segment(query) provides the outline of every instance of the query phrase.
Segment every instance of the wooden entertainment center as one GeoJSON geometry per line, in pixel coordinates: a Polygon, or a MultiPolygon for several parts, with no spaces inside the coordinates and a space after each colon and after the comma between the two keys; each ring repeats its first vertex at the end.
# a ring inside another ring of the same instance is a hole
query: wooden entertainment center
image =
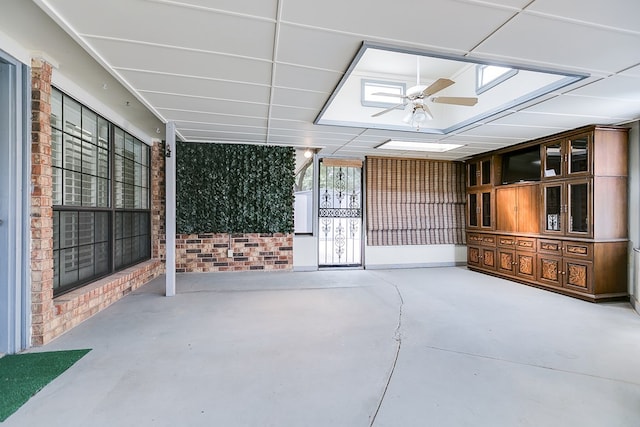
{"type": "Polygon", "coordinates": [[[628,221],[627,192],[628,165],[627,160],[628,129],[593,125],[519,144],[472,158],[467,163],[467,212],[466,227],[468,268],[594,302],[627,298],[628,221]]]}

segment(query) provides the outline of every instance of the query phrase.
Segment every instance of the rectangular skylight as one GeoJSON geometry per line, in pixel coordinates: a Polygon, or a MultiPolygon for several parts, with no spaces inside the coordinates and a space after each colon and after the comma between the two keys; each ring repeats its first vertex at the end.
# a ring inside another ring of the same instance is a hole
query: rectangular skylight
{"type": "Polygon", "coordinates": [[[361,79],[361,103],[363,106],[384,108],[403,103],[403,97],[405,94],[406,85],[403,83],[399,83],[361,79]],[[384,93],[397,95],[396,97],[375,95],[377,93],[384,93]]]}
{"type": "Polygon", "coordinates": [[[439,143],[394,140],[390,140],[376,147],[376,149],[397,150],[431,152],[435,152],[440,153],[452,150],[464,146],[460,144],[439,143]]]}
{"type": "Polygon", "coordinates": [[[494,87],[512,77],[518,73],[518,70],[506,67],[490,65],[484,65],[478,64],[476,67],[476,93],[480,94],[494,87]]]}

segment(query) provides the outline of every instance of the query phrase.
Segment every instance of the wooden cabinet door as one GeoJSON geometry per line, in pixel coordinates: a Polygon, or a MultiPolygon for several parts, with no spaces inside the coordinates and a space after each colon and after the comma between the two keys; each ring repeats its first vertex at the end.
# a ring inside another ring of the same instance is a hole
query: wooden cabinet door
{"type": "Polygon", "coordinates": [[[496,249],[492,248],[482,247],[480,250],[481,254],[480,259],[480,267],[486,270],[490,270],[495,271],[497,266],[496,253],[496,249]]]}
{"type": "Polygon", "coordinates": [[[516,275],[527,280],[536,281],[536,254],[532,252],[516,252],[516,275]]]}
{"type": "Polygon", "coordinates": [[[498,248],[497,251],[497,268],[496,268],[498,272],[506,275],[515,276],[516,270],[515,251],[511,249],[502,248],[498,248]]]}
{"type": "Polygon", "coordinates": [[[520,186],[509,186],[499,187],[495,189],[496,205],[496,229],[500,231],[509,232],[532,233],[538,233],[540,224],[539,215],[539,185],[522,185],[520,186]]]}
{"type": "Polygon", "coordinates": [[[517,188],[510,186],[508,187],[499,187],[495,189],[496,199],[496,229],[500,231],[509,232],[516,232],[518,227],[517,224],[517,215],[516,211],[517,201],[517,188]]]}
{"type": "Polygon", "coordinates": [[[592,292],[593,287],[592,283],[593,279],[593,269],[592,262],[588,261],[574,259],[564,258],[563,272],[564,286],[566,288],[588,293],[592,292]]]}
{"type": "Polygon", "coordinates": [[[467,248],[467,261],[468,265],[475,267],[480,267],[480,259],[481,255],[480,248],[479,246],[472,246],[470,244],[467,248]]]}
{"type": "Polygon", "coordinates": [[[517,203],[516,207],[517,221],[517,231],[523,233],[539,233],[540,227],[540,212],[539,189],[539,185],[528,185],[517,187],[517,203]]]}
{"type": "Polygon", "coordinates": [[[537,259],[537,273],[538,281],[545,284],[557,287],[561,287],[563,283],[563,279],[562,275],[563,269],[562,258],[556,256],[544,254],[538,254],[537,259]]]}

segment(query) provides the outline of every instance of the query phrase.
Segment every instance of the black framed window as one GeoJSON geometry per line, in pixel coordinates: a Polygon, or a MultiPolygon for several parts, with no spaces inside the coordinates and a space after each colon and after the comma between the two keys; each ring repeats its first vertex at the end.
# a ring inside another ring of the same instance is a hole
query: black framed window
{"type": "Polygon", "coordinates": [[[57,89],[52,87],[51,101],[53,214],[54,268],[54,295],[60,294],[118,270],[150,258],[150,150],[148,146],[93,111],[57,89]]]}

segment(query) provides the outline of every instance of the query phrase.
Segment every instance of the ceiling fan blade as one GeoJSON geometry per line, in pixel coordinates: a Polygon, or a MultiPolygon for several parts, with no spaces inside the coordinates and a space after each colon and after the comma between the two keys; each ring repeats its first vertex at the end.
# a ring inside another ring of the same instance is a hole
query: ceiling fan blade
{"type": "Polygon", "coordinates": [[[422,91],[422,95],[425,97],[436,93],[454,84],[455,82],[449,79],[444,78],[440,78],[433,83],[422,91]]]}
{"type": "Polygon", "coordinates": [[[401,107],[405,105],[406,104],[402,103],[394,106],[381,111],[370,116],[373,117],[377,117],[387,113],[399,107],[401,107]]]}
{"type": "Polygon", "coordinates": [[[478,98],[472,97],[434,97],[430,100],[435,103],[439,103],[456,105],[467,106],[473,106],[477,104],[478,98]]]}
{"type": "Polygon", "coordinates": [[[407,98],[406,96],[399,94],[387,93],[379,92],[375,92],[377,93],[373,93],[370,95],[379,96],[383,96],[401,98],[407,98]]]}

